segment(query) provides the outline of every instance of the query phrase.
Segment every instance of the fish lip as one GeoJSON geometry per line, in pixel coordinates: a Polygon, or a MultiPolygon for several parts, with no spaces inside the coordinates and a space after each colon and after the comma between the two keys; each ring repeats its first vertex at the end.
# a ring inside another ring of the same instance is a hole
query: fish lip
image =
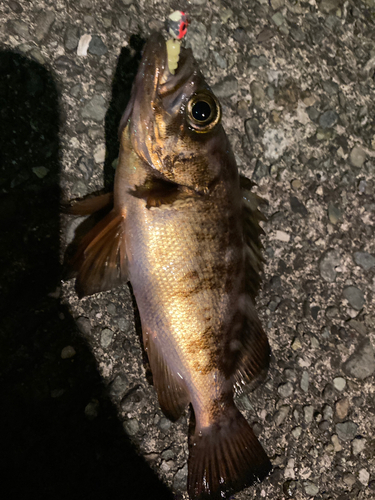
{"type": "Polygon", "coordinates": [[[144,74],[148,73],[149,77],[153,74],[154,82],[153,92],[151,96],[151,102],[155,102],[158,97],[162,98],[176,91],[198,70],[197,65],[193,56],[191,49],[181,48],[179,64],[174,74],[169,71],[168,61],[168,57],[165,39],[161,33],[155,32],[149,38],[144,49],[143,56],[143,60],[145,61],[144,74]]]}
{"type": "Polygon", "coordinates": [[[164,72],[160,74],[159,80],[158,93],[161,98],[174,92],[184,85],[198,70],[197,64],[190,49],[181,48],[180,57],[177,69],[176,69],[174,74],[171,74],[168,67],[167,54],[164,63],[164,72]]]}

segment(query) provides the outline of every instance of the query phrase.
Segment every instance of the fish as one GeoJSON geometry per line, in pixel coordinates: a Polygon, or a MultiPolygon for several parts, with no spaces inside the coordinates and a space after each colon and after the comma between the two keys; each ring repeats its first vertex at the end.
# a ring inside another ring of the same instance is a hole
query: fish
{"type": "Polygon", "coordinates": [[[191,411],[188,442],[189,449],[187,491],[191,500],[223,499],[268,476],[272,469],[271,462],[247,421],[234,403],[234,393],[245,384],[255,385],[264,379],[269,365],[271,349],[255,308],[255,298],[260,286],[260,275],[263,264],[260,221],[264,219],[259,208],[260,200],[251,192],[252,182],[239,175],[234,155],[221,122],[222,110],[218,100],[205,80],[190,48],[181,48],[177,68],[170,72],[166,40],[161,33],[154,32],[146,43],[129,102],[121,119],[119,128],[120,148],[113,192],[78,202],[70,212],[76,214],[89,214],[108,206],[110,211],[82,240],[77,252],[70,262],[71,276],[76,278],[76,290],[80,297],[108,290],[130,281],[140,316],[144,348],[147,354],[160,407],[169,420],[177,421],[190,405],[191,411]]]}

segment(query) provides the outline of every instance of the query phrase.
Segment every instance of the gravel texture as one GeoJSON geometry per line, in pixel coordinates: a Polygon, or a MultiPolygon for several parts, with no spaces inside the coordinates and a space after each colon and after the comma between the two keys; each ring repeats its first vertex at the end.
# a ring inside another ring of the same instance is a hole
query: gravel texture
{"type": "Polygon", "coordinates": [[[50,0],[25,2],[8,0],[0,4],[0,119],[1,295],[0,359],[3,408],[0,419],[4,479],[1,486],[9,498],[133,498],[185,498],[188,412],[174,425],[163,416],[149,380],[139,335],[139,322],[128,286],[78,301],[71,281],[60,282],[62,254],[82,221],[60,216],[59,197],[70,199],[111,186],[118,149],[116,128],[129,96],[143,42],[152,30],[162,29],[165,17],[178,6],[189,11],[192,21],[185,43],[192,47],[203,72],[222,102],[224,125],[233,146],[240,170],[257,183],[257,193],[267,200],[264,243],[266,262],[258,309],[274,353],[266,382],[254,392],[241,394],[236,402],[257,433],[274,465],[274,473],[262,483],[237,494],[235,500],[262,498],[334,500],[371,499],[375,497],[375,316],[375,196],[375,34],[375,2],[371,0],[245,0],[176,2],[135,0],[50,0]]]}

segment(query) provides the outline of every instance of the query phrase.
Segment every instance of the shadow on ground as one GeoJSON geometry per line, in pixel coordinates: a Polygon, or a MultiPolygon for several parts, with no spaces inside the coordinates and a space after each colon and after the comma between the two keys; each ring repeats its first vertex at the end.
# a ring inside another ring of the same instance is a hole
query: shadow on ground
{"type": "Polygon", "coordinates": [[[0,382],[1,388],[0,435],[2,463],[1,470],[1,487],[9,499],[31,498],[46,499],[115,499],[122,498],[137,499],[172,498],[172,494],[162,485],[143,459],[136,454],[119,421],[96,368],[96,363],[68,311],[59,301],[58,290],[60,274],[59,253],[59,117],[58,94],[52,75],[42,66],[16,53],[4,50],[0,55],[0,349],[0,382]],[[77,353],[72,358],[61,359],[61,350],[72,345],[77,353]],[[99,413],[84,411],[89,403],[99,413]]]}

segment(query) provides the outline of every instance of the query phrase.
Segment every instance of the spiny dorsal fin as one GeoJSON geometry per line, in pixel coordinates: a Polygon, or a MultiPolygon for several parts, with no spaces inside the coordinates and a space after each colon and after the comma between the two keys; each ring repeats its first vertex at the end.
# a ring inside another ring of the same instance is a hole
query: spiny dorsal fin
{"type": "Polygon", "coordinates": [[[70,273],[70,277],[76,277],[76,291],[80,297],[111,289],[127,281],[128,281],[127,270],[127,259],[125,249],[125,219],[122,214],[112,210],[109,214],[100,221],[83,239],[74,257],[69,263],[70,273]]]}
{"type": "Polygon", "coordinates": [[[249,190],[255,185],[248,179],[240,175],[240,183],[242,195],[243,208],[242,212],[244,241],[246,246],[245,251],[246,290],[253,300],[254,300],[260,287],[261,279],[260,275],[262,271],[264,260],[262,256],[262,251],[263,247],[261,242],[260,237],[264,232],[259,223],[266,220],[265,216],[258,210],[258,206],[267,202],[249,190]]]}
{"type": "Polygon", "coordinates": [[[244,318],[243,326],[238,339],[239,343],[238,345],[240,353],[237,364],[237,368],[234,375],[235,383],[235,389],[238,389],[245,384],[250,384],[250,389],[254,389],[265,377],[269,366],[270,361],[271,351],[268,340],[256,312],[255,307],[250,296],[245,295],[242,307],[244,318]]]}
{"type": "Polygon", "coordinates": [[[180,417],[190,401],[189,396],[183,381],[178,375],[173,373],[165,361],[151,334],[144,333],[143,337],[145,349],[147,353],[153,377],[153,382],[157,392],[160,406],[163,412],[170,420],[175,421],[180,417]]]}
{"type": "Polygon", "coordinates": [[[232,402],[215,420],[210,426],[203,429],[196,428],[189,441],[188,482],[188,492],[191,500],[220,500],[227,499],[236,492],[254,483],[263,479],[270,473],[272,466],[264,450],[246,420],[232,402]]]}

